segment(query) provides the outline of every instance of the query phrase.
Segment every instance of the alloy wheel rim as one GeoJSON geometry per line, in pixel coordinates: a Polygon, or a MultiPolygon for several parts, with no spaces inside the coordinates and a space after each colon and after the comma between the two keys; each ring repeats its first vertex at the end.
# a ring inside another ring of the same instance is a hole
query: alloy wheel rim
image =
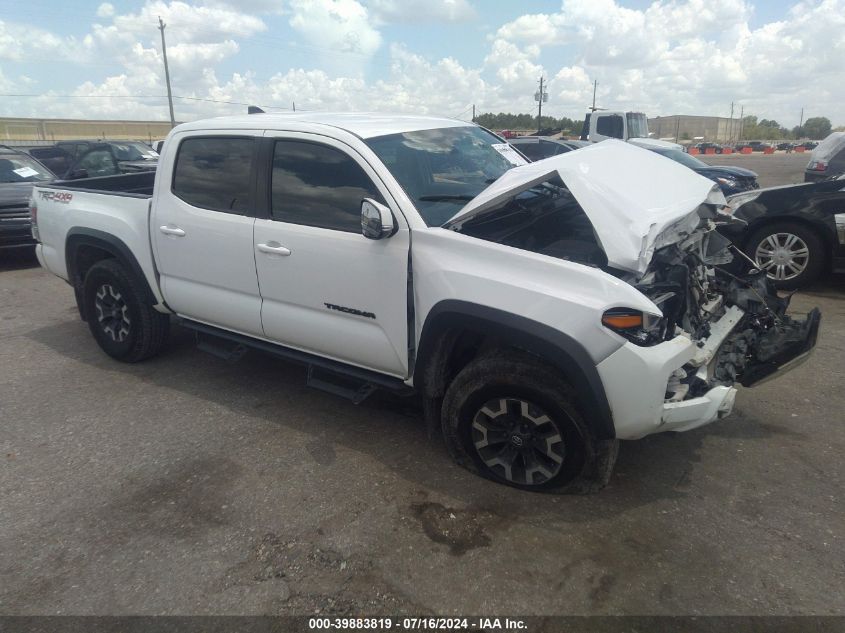
{"type": "Polygon", "coordinates": [[[120,292],[109,284],[102,284],[97,291],[95,301],[95,306],[98,321],[104,333],[116,342],[123,342],[130,333],[131,322],[128,312],[128,307],[120,292]]]}
{"type": "Polygon", "coordinates": [[[776,281],[784,281],[793,279],[803,273],[809,262],[809,249],[806,243],[798,236],[791,233],[782,232],[772,234],[764,238],[758,245],[755,252],[755,260],[759,268],[767,273],[768,277],[776,281]]]}
{"type": "Polygon", "coordinates": [[[519,398],[495,398],[484,403],[474,415],[472,423],[472,440],[479,457],[489,469],[510,482],[523,485],[540,485],[554,478],[561,470],[565,456],[565,447],[562,434],[554,420],[540,407],[519,398]]]}

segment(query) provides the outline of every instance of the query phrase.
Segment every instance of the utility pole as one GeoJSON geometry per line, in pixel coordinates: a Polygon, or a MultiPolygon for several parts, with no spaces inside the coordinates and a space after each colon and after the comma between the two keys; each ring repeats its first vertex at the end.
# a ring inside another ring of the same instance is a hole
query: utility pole
{"type": "Polygon", "coordinates": [[[548,100],[548,93],[544,89],[544,79],[541,75],[539,82],[539,89],[534,96],[536,101],[538,101],[538,116],[537,125],[538,133],[541,129],[541,124],[542,104],[548,100]]]}
{"type": "Polygon", "coordinates": [[[472,117],[471,121],[474,122],[476,117],[475,104],[473,104],[472,107],[472,117]]]}
{"type": "Polygon", "coordinates": [[[168,97],[169,110],[171,126],[175,127],[176,124],[174,114],[172,94],[166,51],[165,36],[164,32],[166,25],[159,15],[159,30],[161,31],[162,49],[165,73],[167,93],[168,97]]]}
{"type": "Polygon", "coordinates": [[[732,140],[733,126],[734,118],[733,120],[734,110],[734,102],[731,102],[730,119],[728,130],[728,136],[727,140],[730,142],[732,140]]]}
{"type": "Polygon", "coordinates": [[[803,128],[802,130],[803,124],[803,113],[804,109],[802,106],[801,110],[799,124],[799,132],[803,138],[803,128]]]}
{"type": "Polygon", "coordinates": [[[739,132],[737,142],[742,141],[743,132],[744,128],[744,106],[745,105],[741,106],[740,119],[739,132]]]}
{"type": "Polygon", "coordinates": [[[596,111],[596,98],[597,84],[597,80],[594,80],[594,86],[592,104],[591,111],[594,112],[596,111]]]}
{"type": "Polygon", "coordinates": [[[292,101],[292,111],[294,112],[296,111],[295,102],[292,101]]]}

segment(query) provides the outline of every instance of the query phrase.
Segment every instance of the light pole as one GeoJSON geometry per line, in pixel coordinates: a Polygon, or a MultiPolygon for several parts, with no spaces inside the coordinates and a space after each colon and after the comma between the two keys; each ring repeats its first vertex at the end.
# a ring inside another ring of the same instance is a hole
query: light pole
{"type": "Polygon", "coordinates": [[[548,101],[548,92],[544,88],[544,79],[541,75],[539,82],[539,90],[535,92],[534,98],[538,103],[538,117],[537,126],[538,134],[541,129],[542,125],[541,124],[542,104],[548,101]]]}

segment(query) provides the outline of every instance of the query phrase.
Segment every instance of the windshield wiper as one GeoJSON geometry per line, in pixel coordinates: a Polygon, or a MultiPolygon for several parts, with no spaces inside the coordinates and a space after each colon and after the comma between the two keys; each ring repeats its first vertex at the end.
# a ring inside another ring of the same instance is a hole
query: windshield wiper
{"type": "Polygon", "coordinates": [[[463,194],[456,194],[452,195],[432,195],[420,196],[417,200],[424,201],[430,201],[434,202],[445,201],[469,201],[476,197],[475,195],[463,194]]]}

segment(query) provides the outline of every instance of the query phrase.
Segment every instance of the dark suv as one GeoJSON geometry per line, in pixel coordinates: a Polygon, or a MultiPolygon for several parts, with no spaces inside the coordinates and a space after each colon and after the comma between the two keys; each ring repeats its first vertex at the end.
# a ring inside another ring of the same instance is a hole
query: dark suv
{"type": "Polygon", "coordinates": [[[31,234],[31,222],[29,204],[33,184],[56,179],[55,175],[33,157],[16,149],[0,145],[0,249],[28,246],[36,243],[31,234]]]}

